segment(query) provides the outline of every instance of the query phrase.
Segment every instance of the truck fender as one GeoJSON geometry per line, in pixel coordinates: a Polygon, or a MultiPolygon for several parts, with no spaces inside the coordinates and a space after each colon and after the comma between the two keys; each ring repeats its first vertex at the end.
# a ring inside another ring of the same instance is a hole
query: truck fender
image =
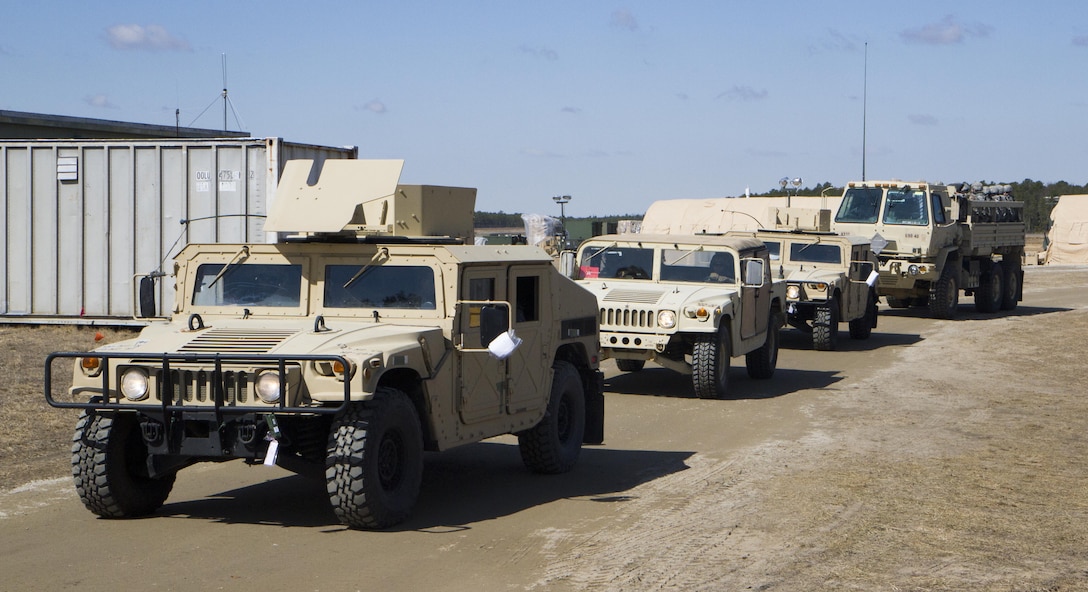
{"type": "Polygon", "coordinates": [[[943,271],[949,258],[958,259],[959,254],[958,251],[958,247],[950,246],[941,249],[937,256],[936,261],[937,268],[943,271]]]}

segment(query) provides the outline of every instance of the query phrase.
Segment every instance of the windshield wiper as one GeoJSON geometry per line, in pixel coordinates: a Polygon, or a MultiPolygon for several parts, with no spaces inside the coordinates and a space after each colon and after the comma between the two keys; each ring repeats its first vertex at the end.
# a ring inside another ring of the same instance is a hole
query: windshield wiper
{"type": "Polygon", "coordinates": [[[383,257],[388,258],[388,249],[383,247],[377,251],[370,261],[362,266],[342,287],[346,289],[349,287],[367,272],[378,259],[383,257]]]}
{"type": "Polygon", "coordinates": [[[677,259],[669,263],[669,265],[676,265],[692,254],[703,250],[704,246],[700,245],[694,249],[688,251],[681,256],[677,259]]]}
{"type": "Polygon", "coordinates": [[[232,258],[218,273],[208,285],[207,288],[213,287],[221,278],[225,276],[227,272],[243,262],[244,260],[248,259],[250,253],[248,245],[244,245],[232,258]]]}

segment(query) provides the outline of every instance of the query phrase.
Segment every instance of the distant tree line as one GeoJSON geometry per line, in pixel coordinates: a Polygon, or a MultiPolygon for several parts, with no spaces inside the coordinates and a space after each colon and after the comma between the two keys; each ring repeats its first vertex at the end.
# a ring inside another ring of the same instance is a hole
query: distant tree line
{"type": "MultiPolygon", "coordinates": [[[[521,227],[525,225],[521,213],[487,212],[476,211],[474,215],[474,228],[498,228],[521,227]]],[[[567,220],[588,220],[610,222],[621,220],[641,219],[643,214],[618,215],[578,217],[568,216],[567,220]]]]}

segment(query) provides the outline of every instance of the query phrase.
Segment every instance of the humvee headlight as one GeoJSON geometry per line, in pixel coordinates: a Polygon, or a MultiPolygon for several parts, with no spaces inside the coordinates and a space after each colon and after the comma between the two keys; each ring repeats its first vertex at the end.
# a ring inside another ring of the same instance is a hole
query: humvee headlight
{"type": "Polygon", "coordinates": [[[915,276],[919,274],[919,266],[913,264],[908,267],[908,274],[912,276],[915,276]]]}
{"type": "Polygon", "coordinates": [[[95,357],[85,357],[80,359],[79,364],[80,368],[85,376],[94,377],[100,374],[102,369],[101,362],[102,362],[101,358],[95,357]]]}
{"type": "Polygon", "coordinates": [[[660,310],[657,316],[658,325],[663,328],[670,329],[676,326],[676,313],[671,310],[660,310]]]}
{"type": "Polygon", "coordinates": [[[139,401],[145,399],[148,395],[148,374],[143,368],[129,368],[122,373],[120,387],[121,392],[128,400],[135,401],[139,401]]]}
{"type": "Polygon", "coordinates": [[[279,401],[281,397],[280,382],[280,375],[274,371],[266,371],[259,375],[255,384],[255,390],[258,397],[265,403],[275,403],[279,401]]]}
{"type": "Polygon", "coordinates": [[[800,299],[801,286],[797,284],[791,284],[787,286],[786,295],[788,299],[800,299]]]}

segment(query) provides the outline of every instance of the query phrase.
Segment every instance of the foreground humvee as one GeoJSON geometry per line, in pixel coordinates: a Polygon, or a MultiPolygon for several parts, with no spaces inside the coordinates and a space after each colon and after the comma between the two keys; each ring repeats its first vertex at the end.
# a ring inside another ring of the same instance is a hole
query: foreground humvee
{"type": "Polygon", "coordinates": [[[819,350],[834,350],[837,346],[839,323],[848,322],[850,338],[867,340],[878,321],[878,297],[874,288],[877,261],[867,238],[838,235],[829,231],[829,210],[774,209],[774,218],[780,222],[775,230],[731,231],[726,235],[755,237],[766,244],[770,252],[772,274],[786,281],[787,324],[812,335],[813,348],[819,350]]]}
{"type": "Polygon", "coordinates": [[[150,323],[136,339],[108,345],[89,353],[55,352],[46,360],[45,393],[52,406],[82,408],[71,453],[76,491],[88,509],[102,517],[119,518],[151,514],[166,501],[178,471],[197,462],[242,459],[324,478],[335,515],[352,528],[383,528],[407,519],[419,493],[424,450],[440,451],[505,433],[516,433],[523,461],[533,472],[558,473],[572,469],[583,444],[603,441],[603,399],[594,298],[555,270],[551,257],[537,247],[471,247],[474,189],[397,185],[402,161],[327,161],[319,174],[309,161],[289,161],[264,229],[281,234],[276,244],[191,244],[175,257],[176,304],[171,318],[150,323]],[[51,396],[53,363],[74,358],[74,380],[66,401],[51,396]],[[445,234],[447,238],[408,236],[404,234],[445,234]]]}
{"type": "Polygon", "coordinates": [[[784,317],[786,284],[772,279],[767,247],[757,239],[706,235],[664,235],[620,234],[594,237],[580,244],[577,255],[577,282],[598,298],[600,338],[603,356],[614,358],[620,371],[640,371],[648,360],[683,374],[690,374],[695,395],[703,399],[728,397],[730,357],[745,355],[748,374],[755,379],[771,378],[777,365],[778,333],[784,317]]]}

